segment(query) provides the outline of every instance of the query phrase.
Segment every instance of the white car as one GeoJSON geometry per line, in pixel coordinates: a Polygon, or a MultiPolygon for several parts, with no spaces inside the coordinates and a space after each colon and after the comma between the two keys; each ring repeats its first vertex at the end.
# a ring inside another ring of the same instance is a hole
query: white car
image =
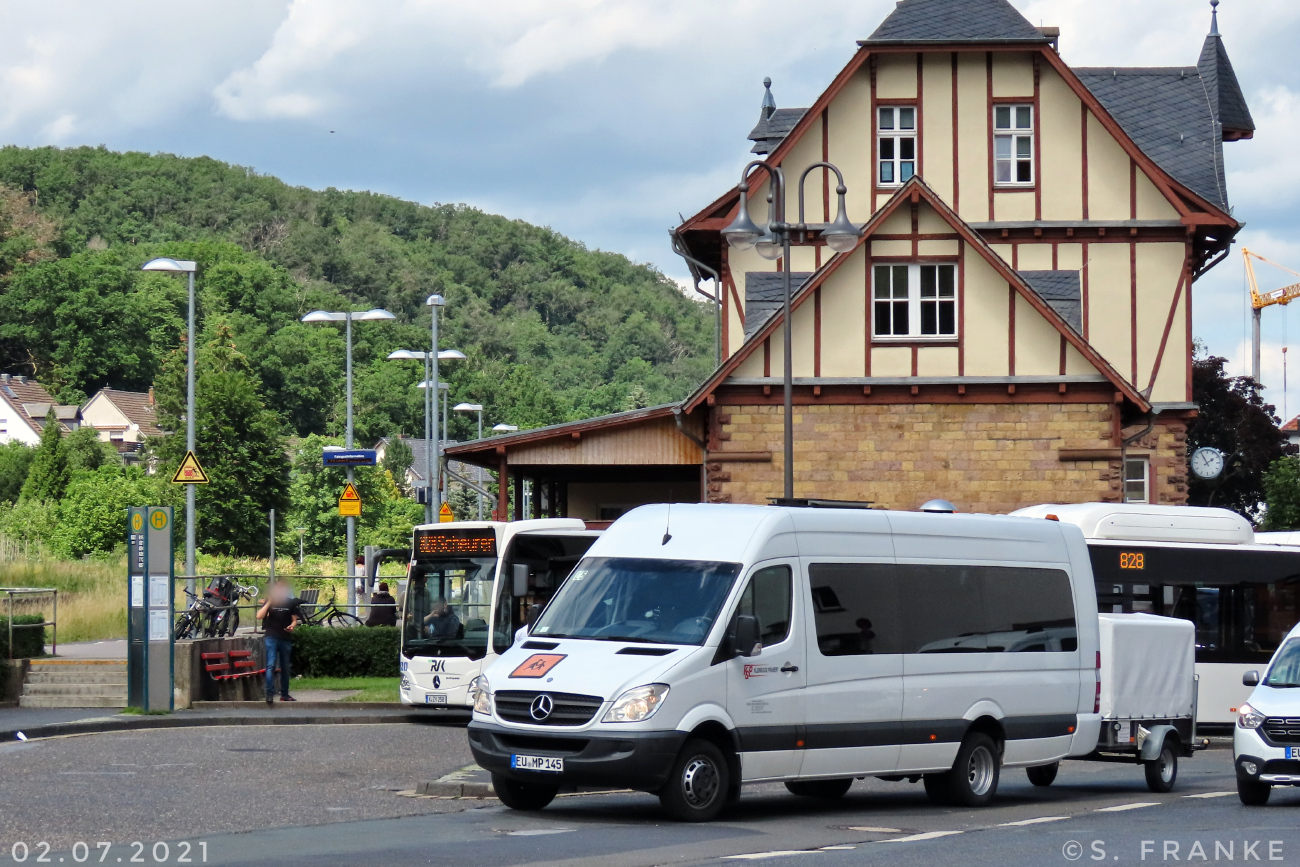
{"type": "Polygon", "coordinates": [[[1240,800],[1247,805],[1262,805],[1267,803],[1272,787],[1277,785],[1300,786],[1300,625],[1296,625],[1271,659],[1266,676],[1261,680],[1258,671],[1248,671],[1243,678],[1243,684],[1256,687],[1247,702],[1240,707],[1234,734],[1234,756],[1240,800]]]}

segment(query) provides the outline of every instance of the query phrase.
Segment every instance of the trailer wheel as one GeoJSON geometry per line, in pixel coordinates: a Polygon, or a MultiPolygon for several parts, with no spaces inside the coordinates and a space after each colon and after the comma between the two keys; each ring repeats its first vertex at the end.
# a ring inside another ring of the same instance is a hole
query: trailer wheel
{"type": "Polygon", "coordinates": [[[1031,767],[1026,768],[1027,777],[1032,784],[1037,787],[1048,787],[1054,782],[1059,770],[1059,762],[1055,762],[1051,764],[1031,767]]]}
{"type": "Polygon", "coordinates": [[[1172,737],[1168,737],[1163,742],[1160,755],[1157,759],[1144,762],[1146,782],[1150,790],[1155,793],[1169,793],[1174,787],[1177,776],[1178,764],[1176,744],[1172,737]]]}

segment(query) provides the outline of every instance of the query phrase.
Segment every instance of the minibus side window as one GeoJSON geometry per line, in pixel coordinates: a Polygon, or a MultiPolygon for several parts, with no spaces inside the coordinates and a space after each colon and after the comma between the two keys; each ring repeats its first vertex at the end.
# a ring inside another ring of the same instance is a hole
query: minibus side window
{"type": "Polygon", "coordinates": [[[903,639],[894,566],[890,564],[810,564],[809,569],[811,597],[819,651],[824,656],[843,656],[900,653],[903,639]]]}
{"type": "Polygon", "coordinates": [[[789,566],[774,566],[759,570],[752,575],[742,595],[737,608],[737,614],[755,616],[759,621],[762,645],[766,647],[780,643],[788,637],[792,610],[792,574],[789,566]]]}

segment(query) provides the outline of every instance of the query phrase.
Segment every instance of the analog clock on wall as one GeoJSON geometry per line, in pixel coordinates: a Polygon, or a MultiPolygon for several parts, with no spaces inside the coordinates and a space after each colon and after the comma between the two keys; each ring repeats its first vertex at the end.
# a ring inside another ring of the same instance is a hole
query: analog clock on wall
{"type": "Polygon", "coordinates": [[[1217,478],[1223,471],[1225,464],[1225,459],[1223,453],[1214,447],[1200,447],[1192,455],[1190,461],[1191,470],[1199,477],[1205,479],[1217,478]]]}

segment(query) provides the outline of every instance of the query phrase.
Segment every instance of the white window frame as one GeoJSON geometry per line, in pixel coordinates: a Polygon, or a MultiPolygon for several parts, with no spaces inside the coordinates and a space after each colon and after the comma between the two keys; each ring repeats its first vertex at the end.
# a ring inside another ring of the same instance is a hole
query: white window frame
{"type": "Polygon", "coordinates": [[[872,267],[871,309],[872,313],[871,340],[875,342],[952,342],[957,340],[960,332],[959,303],[960,288],[957,284],[957,263],[938,262],[878,264],[872,267]],[[891,317],[906,303],[908,328],[906,333],[881,333],[878,326],[878,317],[883,311],[877,304],[891,304],[891,317]],[[931,304],[935,306],[934,323],[936,329],[941,325],[943,308],[951,312],[952,328],[950,332],[923,333],[924,308],[931,304]],[[922,269],[935,268],[935,295],[923,295],[922,269]],[[907,269],[907,291],[905,297],[897,292],[894,279],[901,269],[907,269]],[[945,269],[951,278],[951,295],[940,294],[948,288],[938,269],[945,269]],[[888,269],[890,285],[882,288],[879,283],[883,269],[888,269]],[[879,295],[880,290],[889,293],[888,298],[879,295]]]}
{"type": "Polygon", "coordinates": [[[1146,504],[1150,502],[1150,461],[1148,456],[1142,455],[1126,455],[1123,466],[1122,475],[1122,502],[1146,504]],[[1130,496],[1129,489],[1130,483],[1141,484],[1140,498],[1130,496]],[[1130,475],[1130,469],[1133,465],[1141,468],[1140,475],[1130,475]]]}
{"type": "Polygon", "coordinates": [[[918,122],[919,111],[916,105],[879,105],[876,110],[877,144],[876,186],[884,188],[899,187],[917,173],[919,162],[919,135],[918,122]],[[901,153],[909,144],[911,149],[911,159],[905,159],[901,153]],[[901,175],[908,164],[911,172],[906,178],[901,175]],[[903,124],[910,115],[911,128],[903,128],[903,124]],[[883,180],[887,166],[891,180],[883,180]],[[893,156],[885,157],[887,151],[893,156]]]}
{"type": "Polygon", "coordinates": [[[1008,104],[994,104],[992,120],[993,127],[994,183],[996,187],[1032,187],[1036,182],[1035,147],[1035,113],[1033,104],[1008,104]],[[1027,169],[1028,179],[1021,179],[1019,170],[1022,166],[1027,169]],[[1007,119],[1003,125],[1003,114],[1007,119]]]}

